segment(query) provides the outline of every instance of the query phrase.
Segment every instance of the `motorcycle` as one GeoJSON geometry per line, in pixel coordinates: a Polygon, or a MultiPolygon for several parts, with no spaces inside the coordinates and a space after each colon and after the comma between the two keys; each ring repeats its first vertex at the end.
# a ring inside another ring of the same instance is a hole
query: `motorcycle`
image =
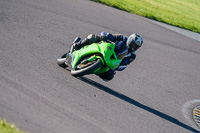
{"type": "Polygon", "coordinates": [[[65,68],[67,68],[68,67],[71,72],[71,75],[76,77],[80,77],[84,75],[91,74],[99,74],[107,72],[110,69],[114,69],[118,68],[120,63],[121,63],[122,59],[116,55],[115,50],[114,52],[115,47],[115,43],[111,42],[108,42],[102,41],[98,43],[94,43],[90,45],[88,45],[80,49],[81,50],[74,51],[71,53],[73,58],[72,59],[71,63],[69,66],[69,62],[66,61],[66,57],[68,53],[66,53],[62,55],[57,58],[57,64],[62,67],[65,68]]]}

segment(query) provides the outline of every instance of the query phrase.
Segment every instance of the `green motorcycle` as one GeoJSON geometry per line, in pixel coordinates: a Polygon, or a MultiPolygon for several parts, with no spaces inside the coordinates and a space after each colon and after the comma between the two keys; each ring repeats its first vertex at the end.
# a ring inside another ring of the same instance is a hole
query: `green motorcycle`
{"type": "Polygon", "coordinates": [[[107,72],[110,69],[114,69],[118,68],[120,63],[121,63],[122,59],[121,57],[117,57],[117,56],[114,50],[115,48],[115,43],[102,41],[98,43],[94,43],[90,45],[88,45],[84,47],[79,50],[72,52],[72,62],[69,63],[72,65],[68,65],[70,64],[66,62],[66,57],[68,53],[66,53],[57,58],[57,61],[58,65],[64,68],[68,67],[70,70],[72,75],[78,77],[89,74],[99,74],[107,72]]]}

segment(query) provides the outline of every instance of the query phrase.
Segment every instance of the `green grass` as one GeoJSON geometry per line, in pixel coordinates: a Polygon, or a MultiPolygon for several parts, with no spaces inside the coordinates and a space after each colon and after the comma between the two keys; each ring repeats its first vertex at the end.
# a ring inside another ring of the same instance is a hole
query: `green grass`
{"type": "Polygon", "coordinates": [[[0,133],[25,133],[21,131],[17,128],[16,127],[14,124],[10,123],[8,123],[5,119],[1,120],[3,119],[0,119],[0,133]]]}
{"type": "Polygon", "coordinates": [[[190,30],[196,32],[200,33],[200,0],[91,0],[108,5],[115,8],[129,12],[135,14],[152,19],[158,21],[166,23],[172,25],[190,30]]]}

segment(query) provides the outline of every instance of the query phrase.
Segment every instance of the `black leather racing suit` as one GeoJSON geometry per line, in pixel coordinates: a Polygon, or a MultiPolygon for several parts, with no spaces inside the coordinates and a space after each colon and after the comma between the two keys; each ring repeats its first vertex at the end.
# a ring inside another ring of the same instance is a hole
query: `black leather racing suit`
{"type": "MultiPolygon", "coordinates": [[[[112,34],[104,32],[103,33],[102,31],[100,36],[93,34],[88,35],[84,40],[77,43],[76,45],[76,49],[80,49],[85,46],[93,43],[97,43],[103,40],[104,41],[111,40],[109,41],[115,42],[116,45],[115,50],[117,56],[121,58],[122,56],[122,61],[119,66],[116,70],[121,71],[123,71],[126,67],[129,64],[133,61],[134,61],[136,57],[136,53],[135,52],[131,52],[126,46],[126,44],[127,38],[121,34],[112,34]]],[[[107,72],[102,74],[98,74],[99,77],[106,81],[112,80],[115,74],[115,70],[111,69],[107,72]]]]}

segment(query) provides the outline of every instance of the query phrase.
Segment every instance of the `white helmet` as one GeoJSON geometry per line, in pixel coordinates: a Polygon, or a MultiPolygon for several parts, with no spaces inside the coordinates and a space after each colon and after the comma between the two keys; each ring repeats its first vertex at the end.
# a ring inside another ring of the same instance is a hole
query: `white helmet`
{"type": "Polygon", "coordinates": [[[143,42],[143,40],[141,36],[136,33],[135,33],[131,35],[130,35],[128,39],[126,44],[128,49],[131,51],[135,51],[142,46],[143,42]]]}

